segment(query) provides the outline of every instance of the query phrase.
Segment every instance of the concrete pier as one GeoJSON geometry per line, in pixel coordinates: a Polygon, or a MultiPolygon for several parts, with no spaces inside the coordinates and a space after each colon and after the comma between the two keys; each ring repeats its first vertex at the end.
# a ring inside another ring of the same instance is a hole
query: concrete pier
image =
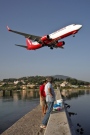
{"type": "MultiPolygon", "coordinates": [[[[65,110],[64,100],[63,103],[63,109],[60,111],[56,112],[52,112],[49,119],[47,127],[45,131],[44,135],[76,135],[76,133],[70,118],[66,109],[65,110]]],[[[62,98],[61,95],[60,90],[61,89],[57,88],[56,93],[56,100],[58,100],[62,98]]]]}

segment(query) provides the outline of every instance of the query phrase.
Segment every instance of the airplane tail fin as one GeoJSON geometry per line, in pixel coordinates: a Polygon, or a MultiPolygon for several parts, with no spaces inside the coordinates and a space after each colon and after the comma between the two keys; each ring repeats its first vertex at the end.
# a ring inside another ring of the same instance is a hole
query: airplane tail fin
{"type": "Polygon", "coordinates": [[[32,41],[28,38],[26,38],[26,44],[28,49],[31,48],[32,44],[32,41]]]}

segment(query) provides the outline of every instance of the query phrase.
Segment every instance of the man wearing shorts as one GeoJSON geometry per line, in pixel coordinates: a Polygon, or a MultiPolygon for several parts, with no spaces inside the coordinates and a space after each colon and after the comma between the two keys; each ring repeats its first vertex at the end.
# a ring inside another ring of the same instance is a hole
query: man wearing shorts
{"type": "Polygon", "coordinates": [[[42,82],[44,83],[41,85],[40,86],[39,90],[40,100],[40,104],[42,108],[42,115],[44,116],[46,113],[47,106],[46,101],[46,95],[44,89],[44,88],[46,84],[46,80],[42,82]]]}

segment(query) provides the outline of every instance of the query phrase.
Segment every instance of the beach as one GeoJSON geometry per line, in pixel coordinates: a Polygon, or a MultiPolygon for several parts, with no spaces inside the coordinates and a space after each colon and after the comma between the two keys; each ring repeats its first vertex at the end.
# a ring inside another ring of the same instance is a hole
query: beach
{"type": "Polygon", "coordinates": [[[31,111],[25,115],[15,123],[9,128],[2,133],[1,135],[44,135],[44,131],[46,130],[40,128],[40,125],[43,118],[41,111],[41,106],[39,105],[36,107],[31,111]]]}

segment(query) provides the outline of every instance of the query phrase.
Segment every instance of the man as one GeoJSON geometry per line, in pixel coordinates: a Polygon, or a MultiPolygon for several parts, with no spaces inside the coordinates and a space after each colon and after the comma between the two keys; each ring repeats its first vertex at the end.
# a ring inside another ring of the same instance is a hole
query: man
{"type": "Polygon", "coordinates": [[[50,114],[53,109],[53,107],[55,99],[55,93],[53,88],[52,85],[53,78],[52,77],[48,77],[47,80],[48,81],[46,85],[45,86],[46,102],[47,102],[47,110],[46,114],[43,119],[42,124],[40,127],[45,129],[49,118],[50,114]]]}
{"type": "Polygon", "coordinates": [[[47,81],[46,80],[42,82],[44,83],[40,86],[39,92],[40,98],[40,104],[42,107],[42,115],[44,116],[46,113],[47,106],[46,101],[46,95],[44,89],[47,81]]]}

